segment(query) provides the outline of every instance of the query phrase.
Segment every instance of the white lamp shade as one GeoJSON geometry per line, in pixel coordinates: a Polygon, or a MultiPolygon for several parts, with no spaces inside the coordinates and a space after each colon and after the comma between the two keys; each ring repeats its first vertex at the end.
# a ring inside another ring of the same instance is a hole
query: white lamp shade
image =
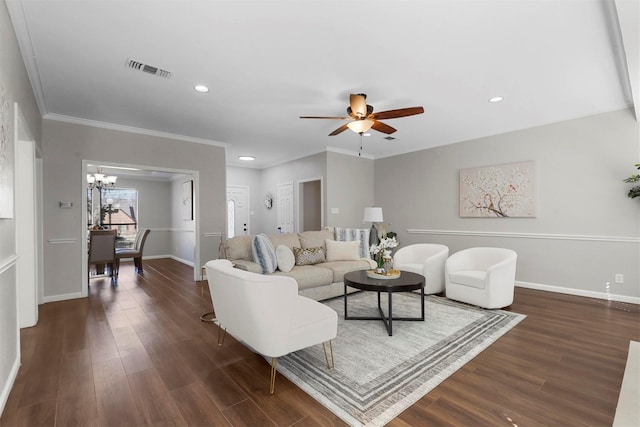
{"type": "Polygon", "coordinates": [[[383,215],[382,208],[380,207],[365,207],[363,219],[363,222],[383,222],[383,215]]]}
{"type": "Polygon", "coordinates": [[[366,132],[373,126],[374,122],[373,120],[369,119],[365,119],[361,120],[356,120],[351,122],[347,124],[348,128],[354,132],[360,134],[366,132]]]}
{"type": "Polygon", "coordinates": [[[95,177],[93,175],[89,174],[87,174],[87,183],[92,184],[96,183],[95,182],[95,177]]]}

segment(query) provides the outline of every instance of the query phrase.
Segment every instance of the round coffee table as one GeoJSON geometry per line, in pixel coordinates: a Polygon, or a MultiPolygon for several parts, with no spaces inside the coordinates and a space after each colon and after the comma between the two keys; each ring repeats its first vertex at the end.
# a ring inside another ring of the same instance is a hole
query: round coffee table
{"type": "Polygon", "coordinates": [[[400,277],[393,279],[376,279],[368,277],[367,270],[360,270],[347,273],[344,276],[344,300],[345,320],[382,320],[390,337],[393,335],[393,321],[424,321],[425,317],[424,300],[424,276],[410,272],[402,271],[400,277]],[[347,286],[360,290],[377,292],[380,317],[349,317],[347,311],[347,286]],[[396,292],[405,292],[419,289],[421,290],[421,317],[393,317],[392,310],[392,294],[396,292]],[[381,307],[381,292],[386,292],[388,295],[388,314],[386,317],[381,307]]]}

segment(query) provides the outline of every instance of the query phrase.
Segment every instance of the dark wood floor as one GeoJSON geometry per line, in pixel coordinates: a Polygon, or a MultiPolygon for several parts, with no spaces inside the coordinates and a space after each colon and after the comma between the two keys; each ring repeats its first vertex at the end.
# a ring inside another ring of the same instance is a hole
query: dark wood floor
{"type": "MultiPolygon", "coordinates": [[[[206,282],[194,282],[192,269],[172,260],[146,261],[144,277],[134,274],[131,264],[123,264],[117,289],[103,279],[92,279],[89,298],[41,305],[38,326],[22,330],[22,366],[0,421],[1,426],[135,426],[142,425],[237,426],[320,426],[345,425],[342,421],[283,377],[278,375],[275,396],[268,395],[269,364],[228,337],[224,347],[216,347],[217,326],[199,321],[200,314],[211,308],[206,282]]],[[[393,426],[611,426],[625,365],[629,340],[640,340],[640,311],[638,306],[517,288],[511,310],[529,316],[490,347],[389,424],[393,426]]]]}

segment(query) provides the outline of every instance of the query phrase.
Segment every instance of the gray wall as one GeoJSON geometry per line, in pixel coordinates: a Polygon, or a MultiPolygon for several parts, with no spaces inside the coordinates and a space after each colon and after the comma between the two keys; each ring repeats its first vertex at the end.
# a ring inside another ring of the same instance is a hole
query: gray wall
{"type": "Polygon", "coordinates": [[[219,237],[214,237],[224,230],[226,217],[224,201],[226,184],[224,148],[163,138],[48,120],[43,120],[45,139],[43,145],[44,171],[44,258],[46,277],[44,288],[45,300],[50,300],[79,297],[87,279],[82,276],[81,251],[85,244],[83,237],[81,199],[85,184],[85,178],[82,174],[82,160],[88,160],[141,165],[164,170],[182,170],[197,171],[200,185],[195,187],[200,211],[206,213],[200,217],[200,247],[198,261],[202,263],[217,256],[219,237]],[[62,200],[73,202],[74,209],[59,209],[57,203],[62,200]],[[51,244],[51,240],[71,242],[66,244],[51,244]]]}
{"type": "MultiPolygon", "coordinates": [[[[18,309],[16,299],[18,284],[16,274],[16,247],[15,243],[16,229],[15,221],[11,219],[0,219],[0,403],[0,414],[4,406],[19,366],[19,348],[18,309]]],[[[8,108],[9,122],[13,133],[13,102],[18,103],[38,148],[42,145],[41,116],[36,103],[8,13],[5,1],[0,1],[0,90],[4,88],[8,108]]]]}
{"type": "MultiPolygon", "coordinates": [[[[297,181],[321,177],[326,181],[327,166],[326,153],[320,153],[314,155],[299,159],[279,165],[268,168],[262,170],[262,197],[268,191],[274,195],[274,208],[269,210],[261,208],[263,214],[262,229],[257,231],[269,234],[274,234],[278,232],[277,227],[277,216],[276,189],[278,184],[294,181],[294,191],[297,191],[297,181]]],[[[297,194],[294,203],[297,207],[297,194]]],[[[256,228],[252,233],[256,234],[256,228]]],[[[293,215],[297,216],[297,211],[293,215]]]]}
{"type": "MultiPolygon", "coordinates": [[[[364,208],[374,204],[374,162],[369,159],[336,153],[327,152],[327,178],[326,182],[327,200],[326,208],[328,213],[326,222],[328,226],[336,226],[358,228],[369,228],[371,224],[363,224],[363,218],[364,208]],[[339,214],[333,214],[331,208],[338,208],[339,214]]],[[[383,208],[384,220],[388,221],[386,212],[383,208]]]]}
{"type": "Polygon", "coordinates": [[[333,152],[324,152],[260,170],[247,168],[229,167],[226,172],[229,185],[240,185],[250,187],[251,210],[255,213],[251,218],[251,234],[263,233],[271,234],[277,233],[277,206],[270,210],[266,209],[262,202],[266,193],[271,192],[275,197],[277,184],[293,181],[296,194],[295,206],[298,207],[298,182],[312,178],[323,180],[325,226],[339,226],[360,228],[364,227],[368,228],[369,224],[363,225],[362,218],[364,207],[373,205],[374,196],[374,177],[373,170],[374,164],[372,160],[333,152]],[[339,214],[332,214],[331,208],[338,208],[339,214]]]}
{"type": "Polygon", "coordinates": [[[448,245],[452,253],[471,246],[496,246],[512,248],[518,252],[517,280],[525,286],[606,298],[609,294],[638,298],[640,293],[640,202],[626,197],[629,186],[621,180],[632,174],[640,156],[640,141],[639,128],[632,111],[628,109],[475,140],[383,159],[375,160],[375,202],[384,208],[385,221],[392,223],[402,245],[418,242],[434,242],[448,245]],[[493,165],[529,160],[536,161],[537,177],[537,218],[460,218],[458,213],[459,169],[493,165]],[[615,273],[624,273],[625,284],[614,284],[615,273]]]}

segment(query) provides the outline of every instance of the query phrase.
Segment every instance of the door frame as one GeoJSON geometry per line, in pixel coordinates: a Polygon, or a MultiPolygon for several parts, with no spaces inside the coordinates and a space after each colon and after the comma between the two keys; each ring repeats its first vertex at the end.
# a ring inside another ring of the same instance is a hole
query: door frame
{"type": "Polygon", "coordinates": [[[29,194],[31,198],[22,197],[14,203],[16,224],[15,245],[17,257],[16,273],[18,288],[18,323],[20,328],[35,326],[38,321],[38,305],[42,303],[43,287],[43,249],[42,232],[43,226],[42,203],[42,167],[41,152],[34,138],[26,120],[17,102],[14,102],[14,137],[16,142],[15,151],[15,176],[16,194],[29,194]],[[28,176],[24,174],[25,169],[28,176]]]}
{"type": "Polygon", "coordinates": [[[194,217],[195,222],[194,227],[195,239],[193,275],[195,281],[201,280],[200,265],[201,265],[200,254],[200,194],[199,171],[167,168],[146,165],[128,164],[109,161],[82,159],[82,188],[81,201],[83,209],[81,224],[81,235],[83,239],[80,245],[80,249],[82,262],[82,285],[80,291],[80,297],[88,297],[88,287],[86,282],[88,275],[88,255],[86,241],[88,227],[86,211],[87,201],[87,185],[86,178],[88,165],[93,164],[110,165],[115,167],[132,168],[150,171],[163,172],[188,175],[193,176],[194,184],[193,194],[194,200],[194,217]]]}

